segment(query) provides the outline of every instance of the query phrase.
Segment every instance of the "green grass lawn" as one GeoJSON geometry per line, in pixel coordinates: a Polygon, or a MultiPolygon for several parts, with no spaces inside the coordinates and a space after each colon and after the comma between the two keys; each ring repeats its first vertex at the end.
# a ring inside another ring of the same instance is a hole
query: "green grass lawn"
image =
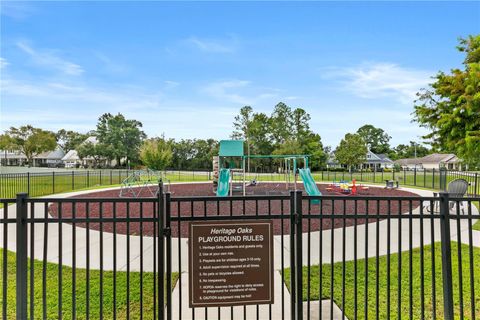
{"type": "Polygon", "coordinates": [[[476,222],[473,226],[473,230],[475,230],[480,231],[480,220],[476,222]]]}
{"type": "MultiPolygon", "coordinates": [[[[387,291],[387,256],[379,257],[379,294],[379,319],[387,319],[387,296],[390,295],[391,302],[390,307],[390,319],[397,319],[398,283],[398,266],[399,254],[391,254],[390,259],[390,291],[387,291]]],[[[357,286],[358,300],[358,319],[364,319],[365,303],[365,298],[368,298],[368,319],[374,319],[376,315],[376,259],[371,257],[368,261],[368,286],[367,295],[365,295],[365,260],[358,260],[357,286]]],[[[421,279],[420,248],[412,250],[413,266],[412,270],[413,280],[412,288],[413,296],[413,319],[421,319],[421,279]]],[[[424,246],[425,319],[431,319],[433,310],[432,289],[431,246],[424,246]]],[[[471,319],[472,308],[471,303],[470,288],[469,249],[467,245],[461,245],[462,250],[463,294],[464,315],[465,319],[471,319]]],[[[408,317],[409,313],[409,251],[401,253],[401,314],[403,318],[408,317]]],[[[355,319],[354,310],[354,261],[345,262],[345,304],[343,308],[347,317],[351,319],[355,319]]],[[[318,300],[320,295],[320,280],[319,273],[320,269],[318,265],[310,267],[310,295],[307,291],[308,267],[303,267],[303,300],[318,300]]],[[[441,256],[441,248],[439,242],[435,246],[435,252],[436,314],[437,318],[443,319],[443,308],[441,256]]],[[[475,318],[480,318],[480,262],[480,248],[473,248],[474,273],[474,279],[475,318]]],[[[459,316],[459,268],[457,250],[457,243],[452,242],[452,259],[454,298],[456,318],[459,316]]],[[[342,276],[343,264],[340,262],[333,265],[334,278],[333,283],[333,295],[335,303],[342,309],[342,276]]],[[[322,299],[327,299],[331,296],[330,289],[331,264],[324,264],[322,268],[323,277],[321,295],[322,299]]],[[[290,270],[286,268],[284,280],[289,287],[290,270]]]]}
{"type": "MultiPolygon", "coordinates": [[[[114,308],[118,319],[127,319],[127,272],[116,272],[116,309],[113,304],[114,282],[114,271],[104,271],[103,276],[103,308],[104,319],[113,319],[114,308]]],[[[47,319],[57,319],[58,301],[58,265],[51,263],[47,263],[46,274],[47,297],[46,301],[47,309],[47,319]]],[[[16,306],[15,291],[16,284],[15,253],[7,252],[7,279],[8,283],[7,300],[7,319],[15,319],[16,306]]],[[[86,302],[87,274],[85,269],[76,269],[76,285],[75,296],[77,312],[76,319],[86,319],[86,302]]],[[[72,318],[72,268],[62,267],[62,301],[63,318],[68,319],[72,318]]],[[[144,319],[154,319],[153,307],[155,279],[152,272],[143,272],[143,303],[144,319]]],[[[90,270],[90,319],[100,319],[100,270],[90,270]]],[[[43,318],[42,297],[42,275],[43,261],[34,261],[34,318],[39,319],[43,318]]],[[[130,319],[140,319],[140,272],[130,272],[130,319]]],[[[178,279],[178,273],[172,273],[172,291],[178,279]]],[[[0,270],[0,283],[3,283],[3,270],[0,270]]],[[[0,249],[0,254],[3,258],[3,250],[0,249]]],[[[0,302],[4,298],[0,293],[0,302]]],[[[0,267],[3,269],[3,262],[0,267]]]]}

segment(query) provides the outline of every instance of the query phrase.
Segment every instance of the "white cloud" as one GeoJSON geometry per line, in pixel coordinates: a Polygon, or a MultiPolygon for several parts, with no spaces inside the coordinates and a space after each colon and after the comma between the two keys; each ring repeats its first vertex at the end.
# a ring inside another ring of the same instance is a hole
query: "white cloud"
{"type": "Polygon", "coordinates": [[[393,63],[368,63],[356,67],[338,68],[330,68],[326,70],[323,76],[328,79],[338,79],[342,85],[342,89],[350,92],[360,97],[369,99],[385,97],[393,97],[404,104],[411,104],[415,98],[415,94],[422,88],[426,87],[430,83],[430,78],[434,73],[430,71],[405,68],[393,63]]]}
{"type": "Polygon", "coordinates": [[[75,63],[66,60],[60,57],[56,54],[50,50],[36,50],[24,41],[20,41],[16,43],[16,46],[29,55],[32,59],[32,61],[38,65],[55,69],[59,71],[68,75],[74,75],[74,76],[82,74],[84,72],[83,68],[79,65],[75,63]]]}
{"type": "Polygon", "coordinates": [[[0,69],[2,69],[9,65],[9,64],[5,58],[0,57],[0,69]]]}
{"type": "Polygon", "coordinates": [[[162,82],[165,84],[165,89],[172,89],[179,86],[180,84],[181,83],[174,81],[170,80],[166,80],[162,82]]]}
{"type": "Polygon", "coordinates": [[[211,39],[194,37],[190,37],[184,41],[189,44],[200,50],[205,52],[216,53],[231,53],[236,51],[238,44],[238,42],[235,38],[231,37],[227,39],[211,39]]]}
{"type": "Polygon", "coordinates": [[[245,105],[255,105],[260,102],[265,100],[277,98],[279,90],[272,88],[253,87],[250,81],[235,79],[231,80],[219,81],[211,83],[201,88],[202,92],[214,98],[223,102],[245,105]]]}

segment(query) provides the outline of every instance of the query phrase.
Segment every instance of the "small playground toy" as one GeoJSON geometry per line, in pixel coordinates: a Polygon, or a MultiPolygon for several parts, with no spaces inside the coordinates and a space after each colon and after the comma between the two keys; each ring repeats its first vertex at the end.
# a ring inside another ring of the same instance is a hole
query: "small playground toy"
{"type": "Polygon", "coordinates": [[[347,181],[341,180],[337,184],[334,180],[333,183],[327,187],[327,191],[335,192],[344,195],[355,195],[357,194],[357,190],[356,179],[353,179],[351,183],[347,181]]]}
{"type": "Polygon", "coordinates": [[[282,171],[285,175],[285,190],[297,190],[297,179],[299,174],[302,180],[308,195],[316,196],[321,194],[308,167],[309,159],[309,155],[244,155],[244,140],[221,140],[220,143],[219,155],[214,157],[213,164],[214,190],[217,196],[232,196],[234,191],[241,191],[243,195],[246,195],[246,186],[256,186],[258,176],[248,184],[247,184],[245,165],[247,160],[254,159],[275,159],[282,160],[282,171]],[[298,168],[298,162],[303,161],[304,168],[298,168]]]}
{"type": "Polygon", "coordinates": [[[164,172],[156,171],[149,169],[144,170],[136,170],[132,172],[129,176],[122,181],[122,185],[120,190],[119,197],[137,197],[146,191],[151,197],[155,196],[158,190],[158,185],[160,182],[164,182],[166,187],[166,191],[169,191],[170,181],[166,178],[166,174],[164,172]]]}

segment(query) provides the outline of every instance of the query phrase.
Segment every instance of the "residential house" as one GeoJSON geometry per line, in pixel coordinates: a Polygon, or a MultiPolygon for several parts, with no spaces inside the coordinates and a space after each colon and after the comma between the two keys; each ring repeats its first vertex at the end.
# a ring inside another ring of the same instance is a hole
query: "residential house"
{"type": "Polygon", "coordinates": [[[65,153],[62,148],[58,147],[54,151],[50,151],[44,152],[38,155],[33,158],[33,166],[38,167],[58,167],[63,166],[62,158],[64,157],[65,153]]]}
{"type": "MultiPolygon", "coordinates": [[[[361,166],[362,169],[381,170],[388,168],[393,168],[394,162],[385,154],[376,154],[368,150],[366,156],[366,160],[361,166]]],[[[336,159],[333,153],[329,155],[327,161],[327,168],[332,169],[345,167],[340,164],[336,159]]]]}
{"type": "Polygon", "coordinates": [[[435,169],[439,169],[444,168],[450,170],[462,170],[462,160],[458,158],[455,154],[445,154],[435,153],[419,158],[415,158],[401,159],[394,161],[404,169],[410,169],[408,170],[419,169],[429,169],[427,170],[435,169]]]}
{"type": "Polygon", "coordinates": [[[362,168],[366,169],[368,168],[372,170],[379,170],[387,168],[393,168],[394,164],[394,163],[391,159],[390,160],[386,154],[376,154],[369,150],[368,149],[366,157],[366,161],[362,166],[362,168]]]}
{"type": "MultiPolygon", "coordinates": [[[[30,165],[37,167],[57,167],[63,165],[61,160],[65,154],[63,150],[59,147],[53,151],[47,151],[39,154],[33,157],[33,163],[30,165]]],[[[0,162],[2,166],[19,166],[26,165],[27,161],[25,154],[19,151],[13,150],[0,150],[0,162]]]]}
{"type": "Polygon", "coordinates": [[[26,164],[27,159],[25,155],[19,151],[15,150],[0,150],[0,164],[3,166],[21,166],[25,164],[26,164]]]}
{"type": "MultiPolygon", "coordinates": [[[[95,167],[99,166],[103,167],[107,166],[116,166],[116,161],[114,160],[110,161],[106,158],[96,159],[90,156],[81,159],[78,154],[77,150],[70,150],[62,159],[62,161],[65,165],[66,168],[83,167],[95,167]]],[[[89,142],[93,144],[97,144],[97,140],[95,136],[90,136],[82,143],[87,143],[89,142]]]]}

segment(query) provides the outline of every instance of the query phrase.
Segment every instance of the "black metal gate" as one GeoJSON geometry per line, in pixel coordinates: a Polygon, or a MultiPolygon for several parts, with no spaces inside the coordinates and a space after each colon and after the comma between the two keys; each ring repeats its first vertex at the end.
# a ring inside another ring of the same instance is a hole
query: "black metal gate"
{"type": "Polygon", "coordinates": [[[291,192],[287,195],[216,197],[174,197],[160,188],[157,198],[64,198],[32,199],[23,194],[14,199],[1,199],[3,216],[0,222],[2,234],[1,277],[2,319],[60,319],[64,318],[109,319],[330,319],[347,317],[351,319],[454,319],[480,319],[479,282],[480,249],[474,245],[479,233],[471,227],[478,218],[474,205],[480,198],[450,198],[443,192],[440,197],[306,196],[299,192],[291,192]],[[277,294],[274,305],[270,305],[193,309],[188,308],[186,268],[187,226],[191,221],[228,220],[254,221],[273,220],[275,235],[275,290],[277,294]],[[13,290],[16,296],[15,301],[10,301],[13,290]]]}

